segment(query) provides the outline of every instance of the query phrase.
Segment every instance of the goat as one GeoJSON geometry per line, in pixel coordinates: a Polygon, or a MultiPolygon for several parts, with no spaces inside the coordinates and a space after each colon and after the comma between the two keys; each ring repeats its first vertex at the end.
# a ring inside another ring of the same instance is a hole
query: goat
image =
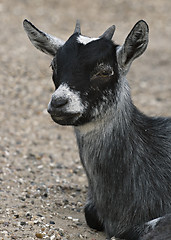
{"type": "MultiPolygon", "coordinates": [[[[109,28],[99,38],[92,38],[82,35],[78,20],[74,32],[66,42],[41,31],[30,22],[24,19],[23,25],[28,37],[36,48],[52,56],[53,81],[55,86],[55,91],[48,106],[48,111],[54,121],[61,125],[70,125],[74,126],[81,161],[86,173],[88,181],[88,198],[85,208],[85,216],[87,224],[92,228],[105,232],[108,240],[113,236],[130,240],[136,240],[141,238],[154,223],[154,219],[159,218],[171,213],[171,118],[157,117],[149,117],[138,110],[132,101],[129,87],[126,76],[133,60],[141,55],[147,48],[149,29],[147,23],[143,20],[138,21],[130,32],[122,46],[117,45],[111,40],[115,30],[114,25],[109,28]]],[[[169,217],[169,226],[171,222],[169,217]]]]}

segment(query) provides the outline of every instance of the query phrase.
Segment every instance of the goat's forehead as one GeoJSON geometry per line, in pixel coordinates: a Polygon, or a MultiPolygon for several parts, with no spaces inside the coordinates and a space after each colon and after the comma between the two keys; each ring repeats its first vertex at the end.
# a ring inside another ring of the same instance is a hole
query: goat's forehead
{"type": "Polygon", "coordinates": [[[89,43],[93,41],[97,41],[101,39],[102,38],[91,37],[76,33],[72,35],[69,37],[69,38],[66,42],[66,43],[79,44],[87,45],[89,43]]]}
{"type": "Polygon", "coordinates": [[[93,38],[81,35],[82,34],[73,34],[58,51],[57,54],[57,61],[61,60],[63,65],[64,64],[68,63],[71,59],[72,64],[77,63],[84,61],[91,62],[98,62],[102,60],[107,56],[109,60],[109,55],[111,54],[115,55],[113,53],[113,49],[115,48],[115,44],[110,40],[107,40],[103,38],[93,38]]]}
{"type": "Polygon", "coordinates": [[[98,43],[100,39],[101,38],[96,38],[80,35],[82,34],[73,34],[66,42],[63,47],[64,48],[69,50],[70,49],[74,49],[76,51],[78,49],[80,49],[80,46],[85,46],[86,44],[86,48],[90,47],[91,49],[91,44],[88,44],[94,42],[95,40],[98,47],[98,43]]]}
{"type": "Polygon", "coordinates": [[[81,44],[85,45],[93,41],[96,41],[100,39],[101,38],[93,38],[81,35],[80,34],[77,38],[77,42],[81,44]]]}
{"type": "Polygon", "coordinates": [[[96,37],[98,38],[94,37],[91,37],[79,34],[74,33],[76,34],[71,35],[68,40],[67,40],[63,46],[63,47],[67,49],[70,48],[74,48],[72,47],[76,48],[81,46],[85,46],[87,48],[91,48],[93,44],[93,47],[94,49],[96,45],[98,49],[100,46],[98,45],[103,45],[103,47],[104,49],[106,45],[107,47],[109,43],[110,44],[113,45],[114,43],[110,40],[104,39],[106,38],[96,37]]]}

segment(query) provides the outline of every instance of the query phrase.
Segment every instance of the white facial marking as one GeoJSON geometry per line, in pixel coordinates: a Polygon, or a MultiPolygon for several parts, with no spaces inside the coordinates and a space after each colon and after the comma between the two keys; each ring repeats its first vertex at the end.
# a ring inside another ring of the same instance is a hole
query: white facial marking
{"type": "Polygon", "coordinates": [[[82,101],[80,97],[79,92],[72,90],[71,90],[67,84],[61,84],[57,90],[52,94],[52,98],[55,99],[61,98],[65,98],[69,101],[68,102],[65,107],[65,111],[69,113],[83,113],[85,107],[82,103],[82,101]]]}
{"type": "Polygon", "coordinates": [[[77,39],[78,43],[82,43],[81,44],[85,45],[93,41],[99,40],[99,38],[92,38],[80,35],[77,39]]]}
{"type": "Polygon", "coordinates": [[[153,228],[151,229],[154,229],[156,225],[163,217],[159,217],[159,218],[154,219],[148,222],[147,225],[149,226],[153,228]]]}

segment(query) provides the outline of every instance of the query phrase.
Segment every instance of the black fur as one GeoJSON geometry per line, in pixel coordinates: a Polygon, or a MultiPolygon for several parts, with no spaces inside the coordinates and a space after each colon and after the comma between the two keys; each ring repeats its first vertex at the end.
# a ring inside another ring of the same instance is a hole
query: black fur
{"type": "Polygon", "coordinates": [[[100,220],[96,209],[95,206],[90,205],[92,204],[86,204],[84,211],[85,211],[85,215],[86,221],[89,227],[90,227],[99,231],[104,231],[104,226],[102,222],[100,220]]]}

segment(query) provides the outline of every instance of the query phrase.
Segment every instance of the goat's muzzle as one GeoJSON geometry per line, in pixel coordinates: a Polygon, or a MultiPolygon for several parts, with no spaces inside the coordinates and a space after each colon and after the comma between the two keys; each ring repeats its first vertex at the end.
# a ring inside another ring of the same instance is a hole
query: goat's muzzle
{"type": "Polygon", "coordinates": [[[71,111],[69,107],[69,103],[68,99],[62,98],[56,99],[58,98],[52,98],[49,104],[48,103],[48,108],[47,110],[49,114],[50,114],[53,121],[61,125],[73,125],[76,120],[80,117],[81,113],[77,112],[75,112],[71,111]]]}

